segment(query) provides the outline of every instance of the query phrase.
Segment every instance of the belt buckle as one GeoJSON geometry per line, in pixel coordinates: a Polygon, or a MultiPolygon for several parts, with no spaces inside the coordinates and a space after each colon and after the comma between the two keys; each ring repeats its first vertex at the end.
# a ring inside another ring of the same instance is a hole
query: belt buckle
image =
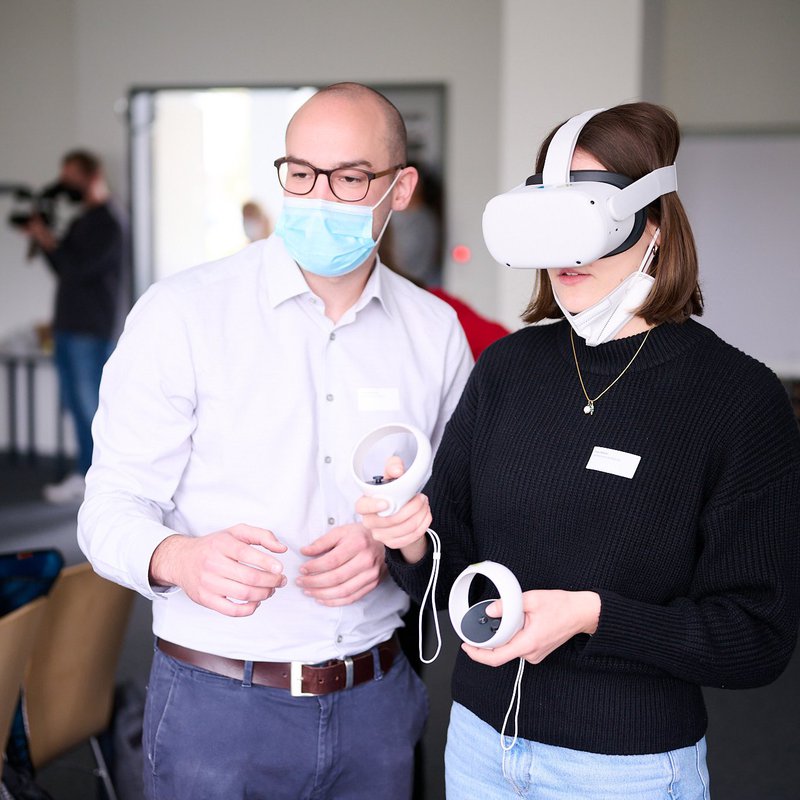
{"type": "Polygon", "coordinates": [[[345,667],[346,680],[344,689],[349,689],[353,687],[354,683],[354,671],[353,660],[351,656],[346,656],[343,660],[345,667]]]}
{"type": "Polygon", "coordinates": [[[292,661],[290,664],[290,688],[291,696],[295,697],[316,696],[310,692],[304,692],[302,688],[302,682],[303,676],[302,671],[304,666],[312,666],[306,662],[292,661]]]}

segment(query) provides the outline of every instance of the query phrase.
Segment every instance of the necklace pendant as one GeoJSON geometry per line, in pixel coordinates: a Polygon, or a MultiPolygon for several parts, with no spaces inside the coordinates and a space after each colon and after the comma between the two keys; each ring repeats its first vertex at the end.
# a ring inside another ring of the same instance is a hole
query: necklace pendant
{"type": "MultiPolygon", "coordinates": [[[[594,411],[594,401],[590,399],[582,377],[574,341],[573,329],[570,327],[570,339],[575,365],[582,391],[587,400],[587,404],[583,408],[584,415],[593,415],[594,411]]],[[[615,379],[601,392],[595,397],[595,401],[607,393],[622,377],[626,373],[641,351],[653,328],[649,328],[645,334],[638,348],[628,363],[615,379]]]]}

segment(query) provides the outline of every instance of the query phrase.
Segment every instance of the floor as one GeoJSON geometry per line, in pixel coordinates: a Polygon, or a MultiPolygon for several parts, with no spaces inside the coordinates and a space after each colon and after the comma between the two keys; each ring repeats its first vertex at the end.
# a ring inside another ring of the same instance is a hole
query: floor
{"type": "MultiPolygon", "coordinates": [[[[744,691],[706,690],[710,721],[708,734],[709,762],[714,800],[798,800],[800,796],[800,760],[797,756],[800,739],[800,656],[797,652],[787,671],[770,687],[744,691]]],[[[55,463],[11,462],[0,454],[0,547],[4,551],[50,546],[60,548],[68,564],[83,560],[75,538],[75,507],[51,507],[39,501],[41,484],[57,477],[55,463]]],[[[439,658],[424,674],[431,700],[431,718],[423,741],[425,800],[442,800],[443,794],[442,760],[449,703],[449,668],[458,645],[445,614],[441,621],[446,643],[439,658]]],[[[89,746],[83,746],[40,771],[38,781],[57,800],[91,800],[104,797],[96,789],[89,746]]],[[[143,690],[147,679],[152,645],[148,601],[138,597],[127,632],[118,672],[118,680],[143,690]]],[[[126,786],[118,786],[120,800],[139,800],[126,786]]]]}

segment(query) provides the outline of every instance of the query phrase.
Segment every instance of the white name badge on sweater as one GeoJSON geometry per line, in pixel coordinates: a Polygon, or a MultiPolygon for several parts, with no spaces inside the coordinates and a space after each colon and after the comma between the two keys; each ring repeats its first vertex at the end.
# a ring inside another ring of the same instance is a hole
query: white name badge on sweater
{"type": "Polygon", "coordinates": [[[608,448],[595,446],[588,462],[585,468],[621,476],[629,479],[633,477],[641,460],[641,456],[636,455],[608,448]]]}
{"type": "Polygon", "coordinates": [[[361,411],[392,411],[399,410],[400,406],[399,389],[395,387],[358,388],[358,409],[361,411]]]}

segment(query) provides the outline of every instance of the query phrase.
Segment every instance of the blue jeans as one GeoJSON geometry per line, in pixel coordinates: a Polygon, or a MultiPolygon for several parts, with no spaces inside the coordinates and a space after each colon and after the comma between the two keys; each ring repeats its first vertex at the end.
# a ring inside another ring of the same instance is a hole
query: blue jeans
{"type": "Polygon", "coordinates": [[[74,423],[78,447],[77,469],[82,475],[87,472],[91,464],[93,445],[91,431],[91,424],[98,407],[99,389],[103,367],[114,346],[110,340],[87,334],[81,334],[62,331],[54,331],[55,358],[62,405],[70,414],[74,423]]]}
{"type": "MultiPolygon", "coordinates": [[[[707,764],[705,738],[692,746],[668,752],[645,755],[603,755],[547,745],[519,738],[505,757],[505,777],[503,773],[503,755],[498,732],[460,704],[454,703],[451,712],[445,756],[446,790],[448,800],[510,800],[514,798],[530,798],[534,800],[710,800],[707,764]]],[[[505,743],[512,742],[509,734],[505,743]]]]}
{"type": "Polygon", "coordinates": [[[156,648],[148,689],[144,721],[144,783],[146,800],[324,800],[408,800],[411,796],[414,745],[420,737],[427,717],[428,702],[426,689],[401,653],[389,671],[355,687],[319,697],[292,697],[288,690],[249,685],[196,668],[168,656],[156,648]]]}

